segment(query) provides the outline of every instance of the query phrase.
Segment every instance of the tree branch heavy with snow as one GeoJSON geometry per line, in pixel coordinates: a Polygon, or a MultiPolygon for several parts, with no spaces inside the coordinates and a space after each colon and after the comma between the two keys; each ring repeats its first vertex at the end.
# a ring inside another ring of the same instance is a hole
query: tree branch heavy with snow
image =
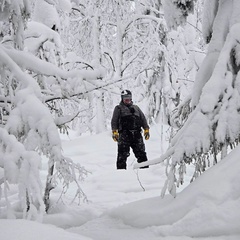
{"type": "MultiPolygon", "coordinates": [[[[218,3],[218,11],[214,19],[210,18],[211,22],[213,22],[211,40],[209,44],[208,52],[198,73],[192,95],[191,103],[192,111],[189,115],[187,120],[183,126],[171,141],[169,148],[164,155],[157,159],[141,164],[134,165],[140,167],[146,165],[157,164],[166,160],[168,161],[168,167],[166,183],[162,193],[165,194],[166,188],[172,195],[176,196],[176,186],[183,182],[187,164],[195,164],[195,170],[192,180],[197,177],[210,166],[217,163],[219,154],[222,158],[227,154],[226,147],[233,147],[239,143],[240,135],[240,92],[239,85],[240,77],[239,73],[240,65],[239,55],[240,47],[240,37],[239,33],[240,25],[239,20],[240,10],[240,3],[236,1],[218,3]],[[230,21],[230,26],[227,25],[230,21]]],[[[204,11],[212,11],[208,8],[204,11]]],[[[204,7],[210,7],[208,4],[204,7]]]]}

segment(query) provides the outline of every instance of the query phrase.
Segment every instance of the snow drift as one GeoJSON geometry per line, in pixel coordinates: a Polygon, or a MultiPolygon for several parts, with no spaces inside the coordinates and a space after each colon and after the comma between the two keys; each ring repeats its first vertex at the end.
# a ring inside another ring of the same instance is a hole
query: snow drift
{"type": "Polygon", "coordinates": [[[125,224],[140,228],[154,226],[156,232],[161,235],[169,235],[174,236],[185,235],[195,237],[217,236],[224,235],[234,235],[240,233],[240,211],[235,209],[240,209],[240,176],[239,172],[240,168],[240,163],[239,159],[240,151],[240,147],[238,147],[223,160],[215,166],[207,171],[198,178],[174,198],[169,195],[162,199],[158,197],[139,201],[128,204],[110,211],[109,215],[117,218],[121,218],[125,224]]]}

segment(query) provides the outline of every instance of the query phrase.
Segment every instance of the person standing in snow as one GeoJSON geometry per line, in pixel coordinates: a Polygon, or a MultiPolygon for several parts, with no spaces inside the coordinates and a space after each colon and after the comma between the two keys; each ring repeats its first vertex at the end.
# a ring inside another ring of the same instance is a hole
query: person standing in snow
{"type": "MultiPolygon", "coordinates": [[[[118,142],[118,147],[117,164],[116,162],[117,169],[126,169],[127,165],[126,163],[127,159],[130,154],[130,147],[131,147],[136,158],[138,163],[147,161],[147,156],[145,150],[145,146],[141,132],[143,127],[144,131],[144,136],[147,141],[150,137],[149,130],[149,126],[145,117],[145,116],[141,110],[137,105],[133,105],[131,92],[128,90],[123,90],[121,93],[121,100],[120,104],[115,107],[113,113],[111,123],[112,133],[112,137],[114,141],[118,142]]],[[[142,168],[149,168],[147,166],[142,168]]]]}

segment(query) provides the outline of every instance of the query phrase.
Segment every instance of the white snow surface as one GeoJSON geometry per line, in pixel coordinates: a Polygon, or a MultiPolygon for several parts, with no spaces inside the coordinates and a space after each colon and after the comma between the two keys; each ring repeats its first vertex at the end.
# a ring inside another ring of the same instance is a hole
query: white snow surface
{"type": "MultiPolygon", "coordinates": [[[[165,164],[154,165],[147,169],[133,170],[133,166],[136,161],[132,153],[128,160],[128,170],[116,170],[115,165],[116,159],[117,145],[111,138],[110,131],[93,136],[78,136],[72,132],[69,137],[62,136],[63,153],[82,165],[90,172],[88,176],[80,185],[88,198],[88,203],[83,201],[71,203],[76,191],[72,185],[67,194],[60,199],[61,190],[60,186],[51,192],[52,206],[48,215],[43,216],[43,223],[17,219],[3,219],[3,208],[0,208],[0,239],[9,240],[38,240],[42,239],[75,240],[93,239],[98,240],[178,240],[198,239],[205,240],[240,240],[240,163],[239,159],[240,148],[235,149],[230,155],[215,166],[208,170],[192,183],[188,185],[193,170],[190,166],[187,170],[186,184],[180,188],[176,198],[168,195],[163,199],[159,196],[165,180],[165,164]]],[[[152,126],[151,131],[151,138],[145,143],[149,159],[153,159],[161,156],[160,126],[152,126]]],[[[47,162],[42,164],[41,177],[44,182],[47,174],[47,162]]],[[[10,199],[17,199],[17,192],[13,187],[10,199]]]]}

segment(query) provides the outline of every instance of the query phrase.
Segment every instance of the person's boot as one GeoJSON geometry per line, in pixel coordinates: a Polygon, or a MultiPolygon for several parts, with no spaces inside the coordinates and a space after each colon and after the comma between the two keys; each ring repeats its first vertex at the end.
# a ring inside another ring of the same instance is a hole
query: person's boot
{"type": "Polygon", "coordinates": [[[150,168],[148,167],[150,166],[143,166],[145,167],[140,167],[140,169],[150,168]]]}

